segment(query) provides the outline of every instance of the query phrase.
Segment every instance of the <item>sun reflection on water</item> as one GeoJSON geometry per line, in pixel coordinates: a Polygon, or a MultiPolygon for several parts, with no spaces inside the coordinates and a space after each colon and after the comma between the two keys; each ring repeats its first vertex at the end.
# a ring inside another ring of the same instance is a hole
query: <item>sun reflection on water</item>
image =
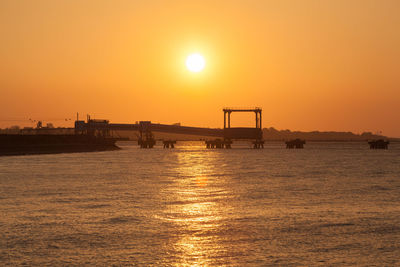
{"type": "Polygon", "coordinates": [[[218,232],[220,230],[224,215],[230,209],[225,202],[228,194],[227,189],[224,185],[225,181],[216,174],[216,167],[219,154],[215,153],[212,154],[195,152],[186,152],[181,151],[178,155],[178,159],[175,177],[171,177],[175,182],[164,191],[169,196],[164,214],[164,218],[175,225],[178,229],[176,238],[172,246],[173,252],[176,257],[175,266],[205,266],[217,263],[217,259],[222,257],[226,253],[220,239],[218,232]]]}
{"type": "Polygon", "coordinates": [[[207,185],[208,181],[207,177],[200,177],[196,178],[196,184],[200,187],[205,187],[207,185]]]}

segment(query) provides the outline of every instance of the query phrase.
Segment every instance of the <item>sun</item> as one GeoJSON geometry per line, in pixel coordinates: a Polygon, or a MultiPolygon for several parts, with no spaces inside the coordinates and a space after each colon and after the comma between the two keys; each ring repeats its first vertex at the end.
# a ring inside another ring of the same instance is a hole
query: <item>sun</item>
{"type": "Polygon", "coordinates": [[[189,71],[194,72],[199,72],[203,70],[205,66],[205,62],[206,63],[204,58],[201,54],[197,53],[193,53],[188,56],[186,60],[186,66],[189,71]]]}

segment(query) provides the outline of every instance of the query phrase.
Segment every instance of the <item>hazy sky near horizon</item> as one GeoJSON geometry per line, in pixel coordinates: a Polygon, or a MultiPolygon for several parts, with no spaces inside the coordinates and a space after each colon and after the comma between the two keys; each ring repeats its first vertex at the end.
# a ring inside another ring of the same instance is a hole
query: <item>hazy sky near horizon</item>
{"type": "MultiPolygon", "coordinates": [[[[352,131],[358,133],[365,131],[382,131],[384,135],[400,136],[400,1],[395,0],[269,1],[153,1],[51,0],[45,1],[1,0],[0,6],[0,127],[15,125],[31,125],[29,118],[72,127],[72,121],[64,122],[65,118],[75,118],[77,112],[117,122],[129,123],[142,120],[164,123],[180,122],[185,125],[216,127],[223,127],[222,106],[258,106],[263,108],[263,126],[280,129],[352,131]],[[206,66],[202,72],[192,73],[185,68],[185,58],[195,51],[205,56],[206,66]]],[[[233,122],[241,126],[253,124],[253,115],[232,116],[233,122]]]]}

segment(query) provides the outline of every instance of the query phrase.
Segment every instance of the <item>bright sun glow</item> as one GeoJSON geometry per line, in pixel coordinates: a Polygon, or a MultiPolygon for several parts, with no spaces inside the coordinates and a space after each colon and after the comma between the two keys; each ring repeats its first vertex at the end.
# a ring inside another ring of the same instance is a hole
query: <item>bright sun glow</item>
{"type": "Polygon", "coordinates": [[[199,53],[195,53],[190,55],[189,55],[186,60],[186,65],[189,71],[194,72],[199,72],[203,70],[205,66],[205,61],[204,57],[200,54],[199,53]]]}

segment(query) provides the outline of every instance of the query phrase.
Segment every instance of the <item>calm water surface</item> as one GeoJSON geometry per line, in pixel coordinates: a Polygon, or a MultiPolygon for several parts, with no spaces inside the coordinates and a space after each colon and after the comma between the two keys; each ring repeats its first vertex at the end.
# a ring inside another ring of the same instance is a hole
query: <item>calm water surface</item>
{"type": "Polygon", "coordinates": [[[305,150],[286,150],[282,143],[269,143],[264,150],[248,149],[246,144],[229,150],[206,150],[201,143],[182,144],[172,151],[160,147],[150,150],[142,150],[125,142],[121,151],[11,157],[0,157],[0,265],[74,265],[233,266],[364,265],[391,266],[400,265],[400,144],[391,144],[388,150],[369,150],[367,143],[307,143],[305,150]]]}

